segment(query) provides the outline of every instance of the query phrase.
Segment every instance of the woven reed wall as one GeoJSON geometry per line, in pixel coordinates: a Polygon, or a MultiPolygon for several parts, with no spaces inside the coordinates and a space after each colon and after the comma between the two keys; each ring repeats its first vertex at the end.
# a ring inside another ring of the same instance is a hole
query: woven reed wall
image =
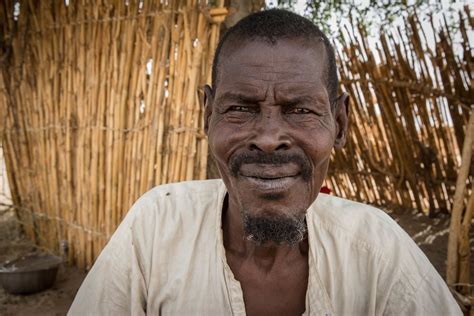
{"type": "Polygon", "coordinates": [[[3,144],[13,197],[27,235],[43,247],[57,251],[61,240],[67,240],[69,247],[69,261],[81,267],[89,267],[134,201],[142,194],[157,184],[205,178],[208,146],[203,131],[202,110],[197,89],[210,81],[210,66],[218,37],[219,23],[224,17],[225,9],[209,8],[204,0],[136,1],[84,1],[73,1],[67,6],[61,1],[21,1],[19,18],[15,21],[12,1],[4,2],[0,10],[0,33],[4,47],[0,80],[3,144]]]}
{"type": "MultiPolygon", "coordinates": [[[[371,49],[362,29],[341,29],[342,40],[338,50],[338,59],[342,89],[351,95],[349,139],[344,149],[333,158],[329,173],[328,184],[337,195],[374,204],[409,209],[415,208],[426,213],[442,210],[451,211],[457,176],[461,161],[461,151],[470,109],[474,102],[474,85],[472,80],[474,75],[474,43],[470,43],[467,34],[473,31],[474,21],[467,7],[464,12],[459,12],[460,22],[455,34],[450,32],[444,24],[435,29],[433,21],[420,22],[415,15],[406,21],[404,30],[396,29],[389,33],[381,34],[375,48],[371,49]],[[436,35],[434,45],[430,46],[424,35],[429,29],[436,35]],[[457,40],[458,44],[453,44],[453,37],[457,40]]],[[[473,171],[468,178],[472,184],[473,171]]]]}

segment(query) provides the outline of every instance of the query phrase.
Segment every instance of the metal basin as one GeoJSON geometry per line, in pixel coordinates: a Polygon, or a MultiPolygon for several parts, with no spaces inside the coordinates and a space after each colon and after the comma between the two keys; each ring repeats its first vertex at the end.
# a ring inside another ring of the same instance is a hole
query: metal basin
{"type": "Polygon", "coordinates": [[[54,284],[59,266],[62,262],[62,258],[55,256],[42,254],[44,255],[31,255],[19,258],[12,261],[5,262],[0,268],[0,283],[6,291],[12,294],[30,294],[42,291],[49,288],[54,284]]]}

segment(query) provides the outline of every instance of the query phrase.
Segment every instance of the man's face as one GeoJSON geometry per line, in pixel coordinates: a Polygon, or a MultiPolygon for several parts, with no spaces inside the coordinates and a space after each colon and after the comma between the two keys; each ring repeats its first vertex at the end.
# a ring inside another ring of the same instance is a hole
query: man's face
{"type": "Polygon", "coordinates": [[[280,40],[274,45],[261,41],[245,41],[238,44],[227,43],[221,56],[218,83],[214,96],[207,89],[206,114],[206,126],[209,138],[210,148],[229,193],[229,207],[238,207],[245,216],[270,217],[294,217],[302,219],[307,209],[316,198],[326,174],[332,147],[343,144],[347,120],[345,104],[339,99],[334,110],[331,106],[325,79],[327,57],[323,43],[308,43],[300,39],[280,40]]]}

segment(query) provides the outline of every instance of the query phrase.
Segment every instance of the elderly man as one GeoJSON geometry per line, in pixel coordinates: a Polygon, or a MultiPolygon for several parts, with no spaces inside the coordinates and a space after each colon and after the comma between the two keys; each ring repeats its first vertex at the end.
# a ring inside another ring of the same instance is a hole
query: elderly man
{"type": "Polygon", "coordinates": [[[325,35],[309,21],[295,14],[280,10],[268,10],[251,15],[229,30],[219,44],[214,62],[212,87],[205,87],[205,126],[211,150],[223,180],[195,181],[160,186],[145,194],[132,208],[98,259],[81,288],[70,310],[70,314],[83,315],[99,314],[228,315],[454,315],[460,311],[444,282],[420,250],[400,227],[383,212],[369,206],[318,193],[325,177],[332,149],[343,146],[347,134],[348,99],[346,95],[337,96],[338,81],[333,49],[325,35]]]}

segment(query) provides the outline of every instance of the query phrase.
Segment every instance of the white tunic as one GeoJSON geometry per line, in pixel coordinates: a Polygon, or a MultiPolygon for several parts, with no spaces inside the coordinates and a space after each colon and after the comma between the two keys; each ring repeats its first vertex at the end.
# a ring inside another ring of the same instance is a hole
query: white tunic
{"type": "MultiPolygon", "coordinates": [[[[164,185],[154,188],[139,199],[131,209],[98,258],[81,287],[69,311],[70,315],[245,315],[245,306],[240,283],[236,281],[226,259],[221,226],[221,214],[226,188],[222,180],[207,180],[164,185]]],[[[385,213],[373,207],[331,196],[320,194],[308,210],[307,215],[309,246],[309,274],[305,315],[462,315],[445,283],[422,252],[405,232],[385,213]]]]}

